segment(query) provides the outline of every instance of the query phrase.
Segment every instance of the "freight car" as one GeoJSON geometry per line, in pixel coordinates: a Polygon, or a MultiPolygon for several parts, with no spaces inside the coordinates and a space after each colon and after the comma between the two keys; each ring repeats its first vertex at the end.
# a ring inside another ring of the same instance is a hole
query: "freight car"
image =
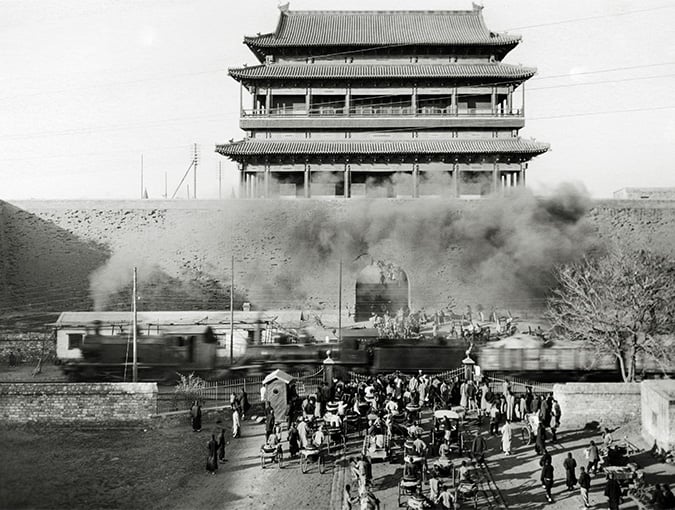
{"type": "MultiPolygon", "coordinates": [[[[217,339],[210,327],[193,327],[191,331],[185,328],[183,335],[140,335],[137,339],[137,361],[139,380],[145,380],[171,382],[177,378],[177,372],[194,373],[203,376],[212,373],[215,367],[217,339]]],[[[127,335],[107,335],[93,334],[85,336],[80,347],[82,355],[80,359],[65,360],[61,366],[70,381],[116,381],[131,380],[133,348],[127,335]]]]}

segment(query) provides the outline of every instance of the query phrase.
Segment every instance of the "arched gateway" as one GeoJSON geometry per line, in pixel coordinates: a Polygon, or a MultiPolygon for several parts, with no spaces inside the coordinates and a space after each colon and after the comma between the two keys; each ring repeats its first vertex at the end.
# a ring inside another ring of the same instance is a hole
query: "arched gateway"
{"type": "Polygon", "coordinates": [[[363,269],[356,280],[355,317],[356,321],[364,321],[369,319],[372,313],[381,314],[386,311],[391,315],[395,315],[399,309],[409,307],[409,286],[407,274],[400,268],[391,264],[376,262],[363,269]]]}

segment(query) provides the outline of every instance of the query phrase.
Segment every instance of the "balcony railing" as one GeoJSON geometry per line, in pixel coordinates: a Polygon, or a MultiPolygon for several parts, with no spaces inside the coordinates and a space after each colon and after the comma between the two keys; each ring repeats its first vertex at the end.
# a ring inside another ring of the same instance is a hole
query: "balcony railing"
{"type": "Polygon", "coordinates": [[[273,109],[268,112],[264,109],[254,109],[242,110],[242,117],[364,117],[435,116],[470,117],[523,117],[521,109],[515,109],[510,112],[498,111],[494,113],[490,110],[482,109],[460,109],[449,107],[424,106],[415,109],[411,107],[369,106],[358,106],[348,109],[341,107],[325,107],[313,108],[308,111],[306,109],[298,110],[287,108],[279,108],[273,109]]]}

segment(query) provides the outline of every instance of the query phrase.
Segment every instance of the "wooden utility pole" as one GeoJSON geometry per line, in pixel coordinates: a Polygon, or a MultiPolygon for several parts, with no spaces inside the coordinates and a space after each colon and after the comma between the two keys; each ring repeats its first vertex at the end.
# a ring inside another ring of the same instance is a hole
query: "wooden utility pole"
{"type": "Polygon", "coordinates": [[[194,163],[193,174],[194,179],[193,186],[193,198],[197,200],[197,177],[198,155],[198,148],[196,143],[194,143],[194,154],[193,159],[194,163]]]}
{"type": "Polygon", "coordinates": [[[144,197],[144,163],[143,154],[141,154],[140,169],[140,198],[143,199],[144,197]]]}
{"type": "Polygon", "coordinates": [[[338,306],[338,339],[341,343],[342,339],[342,322],[341,318],[342,300],[342,257],[339,264],[339,283],[338,306]]]}
{"type": "Polygon", "coordinates": [[[234,255],[232,255],[231,260],[231,277],[230,300],[230,364],[233,365],[233,355],[234,333],[234,255]]]}
{"type": "Polygon", "coordinates": [[[133,288],[132,295],[133,302],[132,306],[133,314],[133,329],[132,333],[133,343],[133,382],[138,382],[137,346],[137,269],[135,266],[133,269],[133,288]]]}

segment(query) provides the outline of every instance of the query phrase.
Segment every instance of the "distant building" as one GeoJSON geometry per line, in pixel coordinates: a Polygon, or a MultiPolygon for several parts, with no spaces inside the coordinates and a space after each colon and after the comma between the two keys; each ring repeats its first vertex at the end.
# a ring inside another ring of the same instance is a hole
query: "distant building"
{"type": "Polygon", "coordinates": [[[474,197],[525,184],[525,173],[529,159],[548,150],[549,145],[520,138],[519,131],[524,125],[524,94],[522,84],[536,73],[536,69],[503,63],[502,59],[522,41],[520,36],[492,32],[485,26],[480,5],[465,11],[291,11],[284,5],[275,31],[243,40],[262,64],[231,69],[228,74],[241,83],[240,106],[240,127],[247,133],[244,139],[217,146],[216,151],[239,163],[242,197],[415,197],[444,194],[459,197],[474,197]],[[243,107],[243,89],[252,95],[250,107],[243,107]]]}
{"type": "Polygon", "coordinates": [[[636,187],[632,188],[623,188],[613,193],[614,199],[644,200],[642,199],[651,200],[675,200],[675,187],[636,187]]]}

